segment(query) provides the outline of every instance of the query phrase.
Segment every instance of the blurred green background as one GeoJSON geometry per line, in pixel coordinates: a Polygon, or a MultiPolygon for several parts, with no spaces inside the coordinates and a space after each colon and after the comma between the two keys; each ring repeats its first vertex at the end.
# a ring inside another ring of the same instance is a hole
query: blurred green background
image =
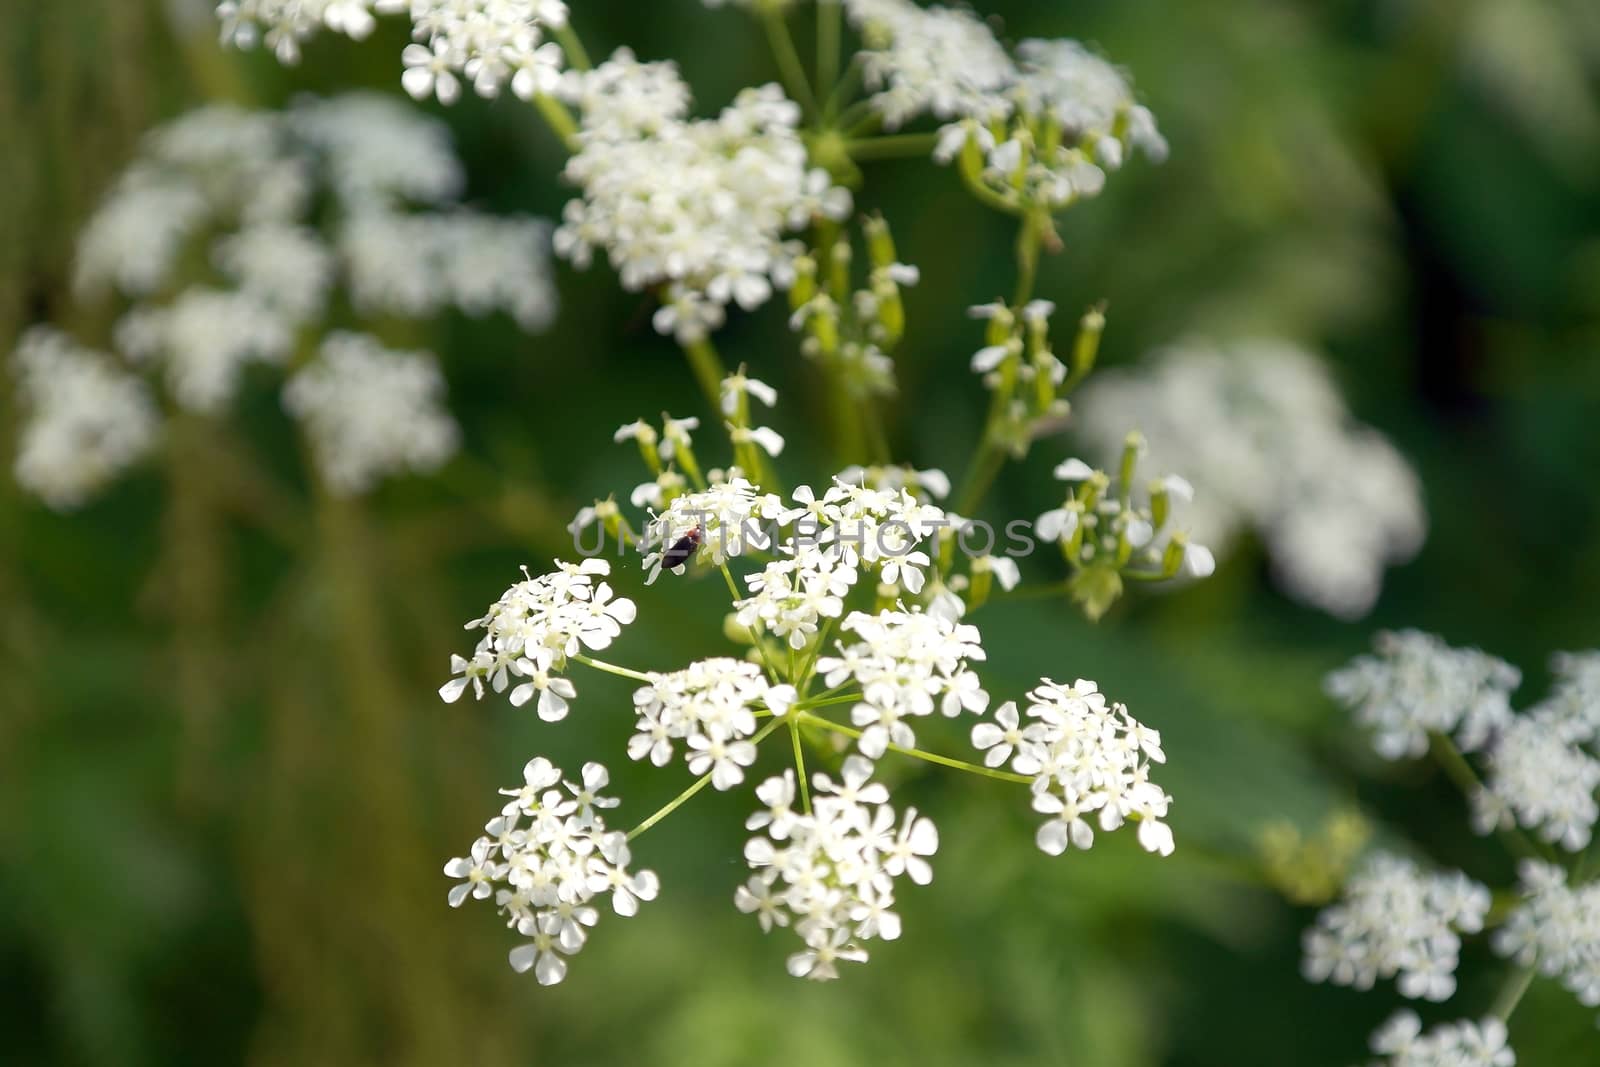
{"type": "MultiPolygon", "coordinates": [[[[1166,737],[1177,855],[1158,861],[1119,834],[1058,860],[1038,853],[1026,805],[984,783],[904,769],[897,795],[934,815],[943,837],[934,884],[902,894],[906,934],[840,982],[815,986],[784,975],[786,944],[734,910],[745,799],[707,795],[639,841],[637,862],[660,872],[666,891],[635,920],[603,922],[562,986],[543,990],[505,965],[511,938],[484,910],[446,908],[442,861],[461,852],[530,754],[609,763],[630,822],[681,789],[683,773],[627,765],[628,686],[586,673],[575,715],[551,727],[499,700],[443,706],[433,694],[471,619],[528,563],[560,553],[576,506],[636,482],[635,457],[609,434],[636,414],[700,412],[697,390],[642,298],[621,293],[608,271],[558,269],[563,311],[554,330],[530,339],[503,322],[443,319],[422,338],[443,356],[468,452],[439,478],[393,484],[357,507],[315,500],[265,382],[224,428],[202,429],[78,515],[56,516],[0,478],[0,1059],[21,1064],[964,1064],[1353,1064],[1398,997],[1306,985],[1298,976],[1299,933],[1311,917],[1254,878],[1255,835],[1274,818],[1315,829],[1331,811],[1357,804],[1388,837],[1504,885],[1509,864],[1468,830],[1460,797],[1427,766],[1378,766],[1320,694],[1320,678],[1386,626],[1420,625],[1519,663],[1537,695],[1549,651],[1600,645],[1600,9],[1590,0],[1398,0],[989,3],[1010,36],[1079,36],[1128,66],[1173,146],[1166,166],[1133,165],[1062,222],[1066,251],[1044,264],[1039,293],[1070,309],[1109,300],[1103,363],[1116,366],[1178,337],[1293,336],[1327,352],[1356,415],[1390,435],[1422,473],[1433,530],[1419,559],[1392,573],[1372,618],[1346,625],[1281,598],[1248,543],[1209,581],[1175,595],[1132,598],[1092,627],[1063,602],[998,605],[983,612],[991,691],[1015,697],[1039,674],[1092,677],[1166,737]]],[[[204,1],[9,0],[0,27],[0,351],[26,323],[51,318],[103,339],[106,310],[74,304],[67,285],[73,234],[149,126],[212,98],[275,107],[300,92],[398,86],[398,27],[363,45],[324,35],[296,70],[218,50],[204,1]]],[[[907,161],[869,165],[861,206],[882,208],[923,281],[911,294],[893,434],[899,455],[958,473],[981,426],[982,402],[966,362],[979,339],[961,309],[1011,288],[1011,223],[972,204],[949,172],[907,161]]],[[[758,25],[688,0],[587,0],[573,18],[590,51],[678,59],[705,110],[774,75],[758,25]]],[[[557,216],[559,147],[524,104],[467,101],[447,114],[480,206],[557,216]]],[[[819,382],[772,307],[719,334],[724,356],[781,388],[786,470],[812,472],[830,463],[819,382]]],[[[643,589],[631,562],[617,580],[641,605],[617,658],[664,669],[718,648],[724,593],[714,581],[643,589]]],[[[1520,1064],[1600,1064],[1592,1016],[1563,992],[1537,985],[1511,1026],[1520,1064]]],[[[1028,516],[1056,503],[1047,471],[1067,447],[1052,442],[1003,478],[987,512],[1028,516]]],[[[1497,961],[1472,948],[1456,1003],[1430,1020],[1483,1012],[1501,975],[1497,961]]]]}

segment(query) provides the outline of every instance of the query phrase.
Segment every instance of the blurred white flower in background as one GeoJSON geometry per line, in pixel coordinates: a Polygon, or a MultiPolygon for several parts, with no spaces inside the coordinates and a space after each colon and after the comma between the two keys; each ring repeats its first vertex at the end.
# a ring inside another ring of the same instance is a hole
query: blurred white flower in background
{"type": "Polygon", "coordinates": [[[55,509],[73,508],[146,454],[156,441],[160,415],[146,385],[135,376],[117,367],[109,357],[83,348],[54,329],[39,327],[24,335],[13,358],[24,416],[15,469],[19,483],[55,509]]]}
{"type": "MultiPolygon", "coordinates": [[[[459,434],[443,407],[444,381],[431,356],[391,352],[375,338],[342,333],[317,346],[324,319],[340,290],[363,315],[427,317],[453,307],[475,317],[500,311],[531,332],[547,325],[557,308],[548,255],[549,224],[536,218],[494,218],[458,206],[464,179],[445,127],[384,96],[355,94],[325,100],[303,99],[286,112],[254,112],[223,105],[201,108],[147,134],[138,156],[112,188],[79,237],[75,284],[84,299],[125,298],[113,335],[117,352],[132,366],[156,373],[178,409],[210,417],[224,416],[256,365],[284,369],[285,407],[307,424],[320,470],[334,493],[366,492],[384,475],[434,469],[455,451],[459,434]]],[[[59,345],[49,355],[20,353],[28,402],[18,479],[57,508],[72,506],[147,449],[158,418],[148,399],[141,405],[108,361],[92,374],[85,357],[59,345]],[[85,457],[69,464],[56,456],[73,423],[85,457]],[[97,432],[84,427],[91,395],[108,405],[97,432]],[[57,367],[63,382],[46,390],[44,366],[57,367]]]]}
{"type": "Polygon", "coordinates": [[[317,360],[295,374],[286,384],[282,398],[287,411],[306,425],[314,454],[331,489],[345,494],[365,491],[386,475],[405,471],[426,472],[436,469],[456,451],[460,429],[443,407],[445,384],[434,357],[430,353],[389,351],[369,336],[335,332],[324,341],[317,360]]]}
{"type": "Polygon", "coordinates": [[[1507,1044],[1509,1034],[1505,1021],[1491,1016],[1479,1022],[1465,1020],[1438,1025],[1424,1034],[1420,1018],[1412,1011],[1400,1011],[1373,1035],[1371,1044],[1374,1052],[1391,1058],[1376,1067],[1511,1067],[1517,1062],[1514,1052],[1507,1044]]]}
{"type": "Polygon", "coordinates": [[[848,191],[832,184],[825,171],[810,166],[798,130],[801,111],[775,84],[743,90],[716,119],[688,119],[689,92],[670,63],[640,64],[625,48],[592,72],[566,74],[559,94],[582,112],[576,151],[565,168],[565,178],[582,189],[581,198],[568,202],[554,240],[557,252],[582,269],[602,248],[627,290],[670,285],[669,310],[656,317],[657,329],[693,342],[720,323],[729,303],[752,311],[792,281],[794,261],[805,249],[785,238],[820,216],[837,220],[847,217],[853,205],[848,191]]]}
{"type": "Polygon", "coordinates": [[[1178,464],[1200,493],[1201,501],[1178,512],[1183,523],[1203,543],[1220,548],[1248,529],[1262,540],[1277,579],[1290,596],[1343,619],[1366,615],[1377,599],[1386,567],[1410,560],[1423,543],[1427,523],[1418,478],[1401,454],[1382,435],[1354,421],[1322,361],[1288,342],[1258,341],[1224,347],[1190,344],[1159,351],[1140,369],[1106,371],[1087,385],[1077,405],[1079,435],[1108,462],[1122,451],[1128,426],[1141,428],[1157,466],[1178,464]]]}

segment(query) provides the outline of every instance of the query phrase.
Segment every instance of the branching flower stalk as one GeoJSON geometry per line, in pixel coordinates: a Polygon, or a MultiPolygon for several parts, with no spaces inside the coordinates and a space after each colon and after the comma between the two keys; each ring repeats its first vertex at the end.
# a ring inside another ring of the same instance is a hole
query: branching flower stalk
{"type": "Polygon", "coordinates": [[[540,756],[466,855],[450,862],[450,904],[489,898],[527,941],[511,951],[512,966],[554,984],[596,924],[603,895],[625,917],[660,890],[654,873],[633,869],[630,842],[706,789],[742,786],[762,744],[784,734],[791,768],[758,784],[745,857],[753,872],[734,900],[766,928],[791,927],[801,944],[786,962],[793,976],[827,980],[902,929],[892,904],[901,877],[926,884],[939,837],[930,818],[893,808],[875,763],[890,754],[1026,789],[1042,851],[1057,855],[1132,822],[1146,851],[1170,854],[1169,797],[1149,776],[1165,758],[1158,736],[1083,678],[1069,685],[1042,678],[1023,700],[992,706],[977,669],[985,658],[980,632],[962,617],[1022,581],[1018,560],[1040,541],[1057,547],[1071,577],[1057,586],[1099,618],[1132,580],[1209,574],[1210,555],[1173,528],[1170,502],[1188,487],[1176,476],[1135,487],[1136,436],[1115,478],[1070,458],[1055,473],[1073,488],[1021,548],[969,544],[983,525],[935,504],[951,492],[945,473],[896,464],[878,403],[896,389],[894,354],[905,333],[904,291],[918,282],[880,217],[864,221],[865,278],[857,276],[850,185],[863,177],[852,160],[916,152],[950,163],[979,201],[1020,220],[1015,299],[974,309],[990,336],[972,363],[992,391],[989,418],[959,508],[975,509],[1004,456],[1019,458],[1066,419],[1066,394],[1091,370],[1103,317],[1092,310],[1064,361],[1049,344],[1050,304],[1033,298],[1042,252],[1057,250],[1054,214],[1095,194],[1131,149],[1159,159],[1165,147],[1121,72],[1074,42],[1023,41],[1013,56],[969,13],[897,0],[825,0],[819,11],[817,83],[812,85],[788,31],[786,0],[734,0],[760,21],[784,84],[746,89],[714,118],[691,118],[688,89],[670,62],[640,62],[625,48],[591,68],[560,0],[228,0],[219,6],[225,38],[245,46],[261,39],[287,62],[319,27],[362,38],[383,13],[409,16],[415,41],[402,54],[404,88],[417,99],[512,93],[532,102],[570,152],[563,175],[578,189],[553,237],[557,254],[584,268],[602,251],[626,288],[657,294],[656,330],[676,338],[728,442],[729,462],[715,467],[697,456],[698,416],[633,421],[614,436],[637,446],[649,477],[627,494],[633,522],[613,495],[581,510],[571,526],[576,545],[589,529],[638,556],[648,585],[690,569],[718,569],[729,591],[731,651],[670,671],[644,670],[608,658],[639,609],[611,586],[611,562],[594,555],[518,581],[469,628],[483,631],[470,655],[455,655],[442,699],[499,692],[554,724],[579,701],[574,665],[637,681],[629,757],[663,767],[681,756],[694,782],[628,833],[609,828],[608,771],[593,761],[570,777],[540,756]],[[792,329],[829,382],[849,466],[786,492],[778,479],[784,439],[760,419],[777,392],[742,368],[729,375],[710,338],[733,309],[756,310],[787,289],[792,329]],[[977,763],[921,746],[930,721],[966,718],[977,763]],[[842,16],[847,16],[864,47],[839,76],[842,16]],[[898,132],[925,115],[944,125],[924,135],[898,132]]]}
{"type": "Polygon", "coordinates": [[[1481,1020],[1446,1023],[1426,1032],[1415,1012],[1401,1011],[1372,1037],[1372,1048],[1395,1067],[1429,1067],[1436,1064],[1499,1067],[1515,1063],[1507,1025],[1530,984],[1539,975],[1557,980],[1589,1007],[1600,1005],[1600,882],[1588,867],[1600,805],[1600,652],[1558,653],[1550,663],[1556,683],[1545,700],[1518,714],[1510,700],[1522,677],[1514,666],[1477,650],[1452,648],[1432,635],[1408,631],[1379,634],[1372,653],[1329,675],[1326,690],[1370,732],[1376,753],[1390,761],[1431,755],[1467,796],[1477,833],[1499,833],[1518,862],[1518,886],[1496,893],[1461,872],[1434,872],[1392,852],[1372,855],[1305,937],[1304,972],[1309,979],[1369,989],[1379,979],[1396,977],[1399,991],[1410,998],[1443,1003],[1454,995],[1462,938],[1488,930],[1491,950],[1512,962],[1498,992],[1481,1020]]]}

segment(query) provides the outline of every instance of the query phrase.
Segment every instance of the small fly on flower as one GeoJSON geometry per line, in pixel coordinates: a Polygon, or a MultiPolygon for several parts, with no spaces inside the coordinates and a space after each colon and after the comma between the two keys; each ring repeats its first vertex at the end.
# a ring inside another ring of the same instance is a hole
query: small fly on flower
{"type": "Polygon", "coordinates": [[[671,546],[663,555],[661,565],[663,569],[672,570],[686,563],[701,545],[706,535],[705,526],[701,523],[691,530],[671,546]]]}

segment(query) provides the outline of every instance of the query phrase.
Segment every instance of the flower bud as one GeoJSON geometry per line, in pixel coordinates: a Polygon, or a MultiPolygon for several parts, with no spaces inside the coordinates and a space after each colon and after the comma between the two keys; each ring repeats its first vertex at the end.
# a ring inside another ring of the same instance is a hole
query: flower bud
{"type": "Polygon", "coordinates": [[[1095,365],[1101,336],[1105,327],[1105,318],[1102,305],[1096,305],[1088,310],[1080,321],[1080,328],[1074,343],[1071,360],[1071,372],[1074,380],[1080,379],[1088,374],[1095,365]]]}
{"type": "Polygon", "coordinates": [[[866,218],[863,223],[871,264],[876,269],[886,268],[897,262],[896,249],[887,223],[879,213],[866,218]]]}

